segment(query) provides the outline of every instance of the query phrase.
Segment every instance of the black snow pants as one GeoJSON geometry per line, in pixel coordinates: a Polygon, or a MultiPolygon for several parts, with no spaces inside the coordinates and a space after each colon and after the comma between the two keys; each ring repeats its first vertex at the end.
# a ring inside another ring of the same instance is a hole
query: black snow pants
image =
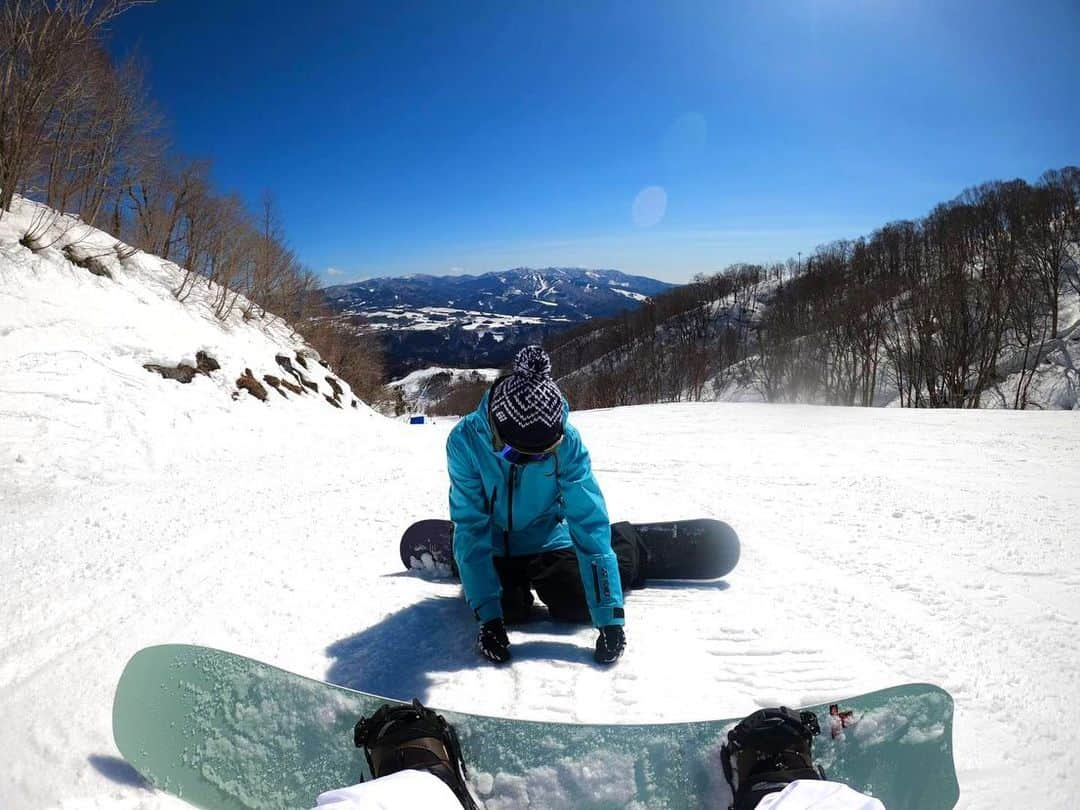
{"type": "MultiPolygon", "coordinates": [[[[502,608],[506,624],[522,623],[528,619],[534,600],[533,591],[547,607],[551,619],[562,622],[592,623],[577,557],[573,547],[533,555],[494,558],[495,567],[502,586],[502,608]]],[[[624,599],[631,589],[644,587],[643,569],[645,552],[637,538],[612,529],[612,549],[616,555],[624,599]]]]}

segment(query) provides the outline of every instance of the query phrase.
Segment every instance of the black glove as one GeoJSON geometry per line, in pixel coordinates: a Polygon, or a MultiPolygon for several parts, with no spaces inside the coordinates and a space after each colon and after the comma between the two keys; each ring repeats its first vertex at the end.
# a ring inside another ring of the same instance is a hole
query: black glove
{"type": "Polygon", "coordinates": [[[605,664],[614,663],[624,651],[626,642],[623,626],[619,625],[609,625],[600,628],[596,646],[595,659],[598,663],[605,664]]]}
{"type": "Polygon", "coordinates": [[[481,653],[490,660],[496,663],[504,663],[510,661],[509,641],[504,623],[502,618],[496,618],[485,623],[481,626],[477,640],[477,644],[481,653]]]}

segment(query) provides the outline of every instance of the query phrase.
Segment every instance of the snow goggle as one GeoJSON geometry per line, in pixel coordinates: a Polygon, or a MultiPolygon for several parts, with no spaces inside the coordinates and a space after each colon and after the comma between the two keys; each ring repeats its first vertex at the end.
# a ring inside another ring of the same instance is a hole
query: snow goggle
{"type": "Polygon", "coordinates": [[[489,412],[488,419],[493,438],[493,451],[501,458],[514,465],[524,465],[542,462],[552,457],[555,451],[563,441],[564,434],[560,434],[557,440],[545,449],[534,452],[525,452],[517,449],[504,441],[499,434],[494,422],[489,412]]]}
{"type": "Polygon", "coordinates": [[[563,441],[561,436],[555,444],[543,451],[538,453],[528,453],[520,451],[507,444],[503,443],[501,449],[496,451],[497,455],[512,464],[517,465],[525,465],[544,461],[552,457],[556,448],[563,441]]]}

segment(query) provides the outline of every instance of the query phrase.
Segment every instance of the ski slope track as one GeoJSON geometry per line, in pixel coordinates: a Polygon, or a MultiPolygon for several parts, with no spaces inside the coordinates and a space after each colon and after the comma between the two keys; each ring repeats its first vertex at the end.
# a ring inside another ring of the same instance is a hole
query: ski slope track
{"type": "MultiPolygon", "coordinates": [[[[450,424],[407,426],[360,408],[330,408],[322,398],[231,397],[238,368],[268,373],[279,350],[302,351],[299,339],[271,324],[215,323],[195,300],[179,304],[168,291],[178,271],[142,254],[105,279],[69,264],[52,248],[34,255],[17,243],[19,217],[5,217],[0,223],[0,560],[0,748],[6,752],[0,790],[2,808],[183,808],[183,802],[150,790],[114,748],[111,733],[112,690],[128,657],[149,644],[186,642],[225,648],[316,678],[448,709],[536,719],[593,722],[674,721],[742,715],[761,705],[813,703],[909,681],[932,681],[949,690],[956,699],[955,743],[962,808],[1075,807],[1080,766],[1072,717],[1080,683],[1080,552],[1075,541],[1080,499],[1080,423],[1075,412],[923,411],[718,403],[647,406],[575,414],[613,517],[633,521],[705,516],[727,520],[742,536],[742,560],[724,582],[651,586],[627,599],[628,653],[614,668],[600,669],[590,660],[595,631],[540,622],[511,631],[515,661],[505,669],[486,665],[472,650],[475,626],[456,583],[426,580],[399,570],[398,538],[411,521],[447,515],[444,445],[450,424]],[[213,351],[224,369],[182,385],[142,369],[205,349],[213,351]]],[[[568,764],[596,780],[617,763],[568,764]]],[[[522,794],[541,807],[546,784],[540,779],[522,794]]]]}
{"type": "Polygon", "coordinates": [[[499,376],[499,370],[494,368],[474,369],[463,369],[435,366],[415,371],[398,380],[389,383],[388,387],[400,389],[405,402],[412,410],[423,412],[435,405],[456,384],[482,380],[492,382],[499,376]]]}

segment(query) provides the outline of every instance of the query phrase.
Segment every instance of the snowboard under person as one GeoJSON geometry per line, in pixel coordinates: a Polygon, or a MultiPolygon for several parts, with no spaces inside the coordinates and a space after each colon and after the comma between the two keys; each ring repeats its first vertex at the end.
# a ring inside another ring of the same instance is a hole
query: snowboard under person
{"type": "Polygon", "coordinates": [[[533,603],[533,589],[555,621],[590,622],[599,630],[595,656],[598,663],[614,663],[625,649],[623,592],[639,585],[640,551],[635,542],[612,533],[603,496],[591,469],[589,455],[577,430],[566,420],[570,409],[551,375],[550,359],[540,346],[528,346],[517,353],[512,373],[495,380],[475,411],[463,418],[450,433],[447,443],[450,514],[454,527],[454,556],[467,600],[481,626],[477,642],[482,655],[499,664],[511,659],[506,625],[527,620],[533,603]]]}
{"type": "MultiPolygon", "coordinates": [[[[479,810],[466,781],[467,771],[456,731],[442,716],[414,701],[410,706],[385,704],[372,715],[357,722],[355,744],[363,749],[374,780],[319,794],[316,808],[335,810],[479,810]]],[[[885,810],[881,802],[837,782],[827,782],[812,759],[812,740],[818,731],[816,717],[782,708],[761,709],[746,717],[729,732],[722,752],[725,779],[732,789],[733,810],[885,810]]]]}

